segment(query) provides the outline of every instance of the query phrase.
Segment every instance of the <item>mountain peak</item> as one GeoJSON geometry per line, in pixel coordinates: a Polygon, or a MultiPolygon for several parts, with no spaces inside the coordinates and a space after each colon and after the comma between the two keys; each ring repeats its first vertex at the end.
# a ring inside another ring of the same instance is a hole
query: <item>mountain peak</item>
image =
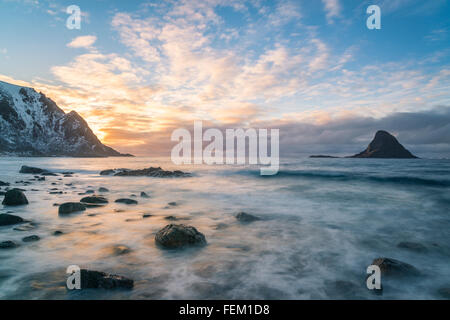
{"type": "Polygon", "coordinates": [[[388,132],[383,130],[376,131],[376,133],[374,138],[365,150],[358,154],[351,157],[356,158],[418,158],[409,151],[401,145],[397,139],[392,135],[388,132]]]}
{"type": "Polygon", "coordinates": [[[55,102],[42,93],[38,93],[32,88],[14,85],[0,80],[0,154],[20,156],[60,156],[93,157],[120,156],[124,155],[109,147],[102,144],[89,127],[88,123],[74,110],[66,114],[55,102]]]}

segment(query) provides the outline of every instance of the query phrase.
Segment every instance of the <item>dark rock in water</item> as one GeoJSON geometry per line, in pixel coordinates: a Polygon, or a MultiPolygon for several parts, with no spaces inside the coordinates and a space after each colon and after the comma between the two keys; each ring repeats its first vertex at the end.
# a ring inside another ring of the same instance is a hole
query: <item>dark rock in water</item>
{"type": "Polygon", "coordinates": [[[104,187],[100,187],[98,190],[98,191],[103,193],[108,192],[109,192],[109,189],[108,189],[104,187]]]}
{"type": "Polygon", "coordinates": [[[143,214],[143,218],[148,218],[154,216],[151,214],[143,214]]]}
{"type": "Polygon", "coordinates": [[[115,170],[111,169],[107,169],[109,170],[104,170],[100,172],[100,175],[111,175],[115,173],[115,170]]]}
{"type": "Polygon", "coordinates": [[[206,245],[206,240],[205,236],[201,233],[194,227],[180,224],[181,225],[171,224],[166,226],[157,233],[155,237],[155,242],[159,245],[163,247],[168,249],[172,249],[179,248],[187,246],[193,246],[206,245]]]}
{"type": "Polygon", "coordinates": [[[54,237],[55,236],[59,236],[65,234],[62,232],[63,231],[57,230],[53,232],[54,237]]]}
{"type": "Polygon", "coordinates": [[[150,196],[145,192],[141,192],[140,195],[141,197],[146,198],[150,198],[150,196]]]}
{"type": "Polygon", "coordinates": [[[124,169],[114,169],[104,170],[99,173],[102,175],[107,175],[114,174],[114,176],[136,176],[159,177],[187,177],[191,176],[190,173],[186,173],[178,170],[174,171],[166,171],[159,167],[150,167],[148,168],[140,169],[136,170],[124,169]]]}
{"type": "Polygon", "coordinates": [[[64,174],[63,178],[64,177],[74,177],[70,174],[64,174]]]}
{"type": "Polygon", "coordinates": [[[12,206],[23,205],[28,204],[28,201],[25,195],[21,190],[17,189],[13,189],[6,192],[4,199],[2,203],[4,205],[8,206],[12,206]]]}
{"type": "Polygon", "coordinates": [[[367,148],[367,149],[358,154],[350,157],[352,158],[417,158],[401,145],[395,137],[385,131],[378,131],[372,141],[367,148]]]}
{"type": "Polygon", "coordinates": [[[308,157],[311,158],[338,158],[340,157],[328,155],[312,155],[308,157]]]}
{"type": "Polygon", "coordinates": [[[0,195],[4,196],[6,193],[5,191],[0,191],[0,195]]]}
{"type": "Polygon", "coordinates": [[[96,192],[93,190],[87,190],[86,189],[85,194],[93,194],[96,192]]]}
{"type": "Polygon", "coordinates": [[[40,177],[36,180],[40,181],[44,181],[47,179],[44,177],[40,177]]]}
{"type": "Polygon", "coordinates": [[[244,212],[241,212],[237,214],[236,217],[237,220],[244,223],[248,223],[256,221],[261,220],[260,218],[244,212]]]}
{"type": "Polygon", "coordinates": [[[58,176],[58,174],[50,172],[44,172],[40,174],[43,176],[58,176]]]}
{"type": "Polygon", "coordinates": [[[123,204],[134,205],[139,203],[135,200],[126,198],[121,198],[114,201],[117,203],[125,203],[123,204]]]}
{"type": "Polygon", "coordinates": [[[168,216],[164,218],[167,220],[174,221],[180,220],[176,217],[174,216],[168,216]]]}
{"type": "Polygon", "coordinates": [[[48,172],[48,170],[43,169],[35,167],[31,167],[24,165],[23,165],[20,170],[19,173],[30,174],[40,174],[46,172],[48,172]]]}
{"type": "Polygon", "coordinates": [[[400,242],[397,246],[397,247],[417,252],[426,252],[428,251],[426,247],[419,243],[411,242],[400,242]]]}
{"type": "Polygon", "coordinates": [[[171,206],[176,206],[179,205],[175,202],[169,202],[168,205],[171,206]]]}
{"type": "Polygon", "coordinates": [[[420,271],[411,265],[400,261],[395,259],[387,258],[378,258],[373,260],[372,265],[376,265],[381,269],[382,275],[393,276],[415,276],[420,275],[420,271]]]}
{"type": "Polygon", "coordinates": [[[85,205],[81,204],[83,203],[75,202],[67,202],[69,203],[64,203],[59,206],[58,212],[60,215],[69,214],[75,212],[85,211],[86,209],[85,205]]]}
{"type": "Polygon", "coordinates": [[[136,194],[131,194],[130,197],[137,197],[136,194]]]}
{"type": "Polygon", "coordinates": [[[63,194],[63,191],[52,191],[50,192],[48,193],[50,194],[63,194]]]}
{"type": "Polygon", "coordinates": [[[130,279],[121,276],[109,274],[103,272],[87,270],[85,269],[81,269],[81,289],[90,289],[88,288],[96,289],[98,288],[103,289],[114,289],[118,288],[129,289],[133,288],[134,284],[134,281],[130,279]]]}
{"type": "Polygon", "coordinates": [[[0,214],[0,226],[12,225],[22,223],[24,222],[24,219],[18,216],[13,215],[5,213],[6,214],[0,214]]]}
{"type": "Polygon", "coordinates": [[[445,299],[450,300],[450,287],[443,287],[438,290],[438,293],[441,297],[445,299]]]}
{"type": "Polygon", "coordinates": [[[9,186],[10,184],[6,182],[0,181],[0,186],[9,186]]]}
{"type": "Polygon", "coordinates": [[[100,196],[87,196],[89,197],[85,197],[80,200],[81,203],[94,204],[107,204],[108,202],[109,201],[105,198],[100,196]]]}
{"type": "Polygon", "coordinates": [[[21,240],[24,242],[32,242],[39,241],[40,239],[40,237],[36,235],[32,235],[30,236],[25,237],[21,240]]]}
{"type": "Polygon", "coordinates": [[[113,255],[118,256],[127,254],[131,252],[131,250],[128,246],[122,245],[116,245],[111,248],[112,252],[113,255]]]}
{"type": "Polygon", "coordinates": [[[12,241],[2,241],[4,242],[0,242],[0,249],[12,249],[18,247],[19,247],[19,245],[12,241]]]}

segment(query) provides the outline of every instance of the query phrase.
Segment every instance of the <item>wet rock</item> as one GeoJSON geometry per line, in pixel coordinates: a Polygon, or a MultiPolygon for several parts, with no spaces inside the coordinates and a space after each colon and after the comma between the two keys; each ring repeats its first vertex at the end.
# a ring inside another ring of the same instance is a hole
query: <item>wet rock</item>
{"type": "Polygon", "coordinates": [[[179,205],[175,202],[169,202],[168,205],[169,206],[173,207],[179,205]]]}
{"type": "Polygon", "coordinates": [[[12,241],[2,241],[4,242],[0,242],[0,249],[11,249],[19,247],[19,245],[12,241]]]}
{"type": "Polygon", "coordinates": [[[380,269],[382,274],[388,276],[416,276],[420,274],[419,270],[413,266],[409,264],[395,259],[387,258],[378,258],[373,260],[372,265],[377,265],[380,269]]]}
{"type": "Polygon", "coordinates": [[[0,181],[0,186],[9,186],[10,184],[6,182],[0,181]]]}
{"type": "Polygon", "coordinates": [[[177,217],[173,216],[166,216],[164,219],[171,221],[175,221],[179,220],[177,217]]]}
{"type": "Polygon", "coordinates": [[[30,174],[41,174],[45,172],[49,172],[47,170],[35,167],[31,167],[23,165],[20,170],[19,173],[30,174]]]}
{"type": "Polygon", "coordinates": [[[103,193],[108,192],[109,192],[109,189],[108,189],[104,187],[100,187],[98,190],[98,191],[103,193]]]}
{"type": "Polygon", "coordinates": [[[4,205],[8,206],[12,206],[23,205],[28,204],[28,201],[25,195],[21,190],[17,189],[13,189],[6,192],[4,199],[2,203],[4,205]]]}
{"type": "Polygon", "coordinates": [[[155,242],[159,245],[163,247],[168,249],[172,249],[179,248],[187,246],[193,246],[206,245],[206,240],[205,236],[201,233],[194,227],[181,224],[177,225],[175,224],[171,224],[166,226],[157,233],[155,237],[155,242]]]}
{"type": "Polygon", "coordinates": [[[87,190],[86,189],[85,194],[93,194],[96,192],[93,190],[87,190]]]}
{"type": "Polygon", "coordinates": [[[54,237],[55,236],[59,236],[65,234],[62,232],[63,231],[57,230],[53,232],[54,237]]]}
{"type": "Polygon", "coordinates": [[[450,287],[443,287],[438,290],[438,293],[441,297],[445,299],[450,300],[450,287]]]}
{"type": "Polygon", "coordinates": [[[25,237],[21,240],[24,242],[35,242],[40,240],[40,237],[36,235],[33,235],[25,237]]]}
{"type": "Polygon", "coordinates": [[[80,200],[81,203],[94,204],[107,204],[108,202],[109,201],[105,198],[100,196],[87,196],[89,197],[85,197],[80,200]]]}
{"type": "Polygon", "coordinates": [[[141,192],[140,195],[142,198],[150,198],[150,196],[145,192],[141,192]]]}
{"type": "Polygon", "coordinates": [[[244,212],[241,212],[237,214],[236,217],[237,220],[243,223],[250,223],[256,221],[261,220],[260,218],[244,212]]]}
{"type": "Polygon", "coordinates": [[[70,174],[64,174],[63,178],[64,177],[74,177],[70,174]]]}
{"type": "Polygon", "coordinates": [[[134,281],[130,279],[117,275],[108,274],[103,272],[87,270],[85,269],[81,269],[81,288],[84,289],[91,288],[95,289],[99,288],[104,289],[114,289],[118,288],[129,289],[133,288],[134,284],[134,281]]]}
{"type": "Polygon", "coordinates": [[[44,181],[47,179],[44,177],[40,177],[36,180],[40,181],[44,181]]]}
{"type": "Polygon", "coordinates": [[[81,204],[83,203],[75,202],[67,202],[69,203],[64,203],[59,206],[58,212],[60,215],[69,214],[75,212],[85,211],[86,209],[85,205],[81,204]]]}
{"type": "Polygon", "coordinates": [[[137,197],[136,194],[131,194],[130,197],[137,197]]]}
{"type": "Polygon", "coordinates": [[[12,225],[22,223],[25,221],[21,217],[9,214],[0,214],[0,226],[12,225]]]}
{"type": "Polygon", "coordinates": [[[52,191],[50,192],[48,193],[50,194],[63,194],[63,191],[52,191]]]}
{"type": "Polygon", "coordinates": [[[5,191],[0,191],[0,195],[4,196],[6,193],[5,191]]]}
{"type": "Polygon", "coordinates": [[[135,205],[139,203],[135,200],[126,198],[121,198],[114,201],[117,203],[121,203],[131,205],[135,205]]]}
{"type": "Polygon", "coordinates": [[[419,243],[411,242],[400,242],[397,246],[397,247],[421,253],[427,252],[428,251],[426,247],[419,243]]]}
{"type": "Polygon", "coordinates": [[[107,169],[109,170],[104,170],[100,172],[100,175],[111,175],[115,173],[115,170],[111,169],[107,169]]]}
{"type": "Polygon", "coordinates": [[[143,214],[143,218],[148,218],[154,216],[151,214],[143,214]]]}

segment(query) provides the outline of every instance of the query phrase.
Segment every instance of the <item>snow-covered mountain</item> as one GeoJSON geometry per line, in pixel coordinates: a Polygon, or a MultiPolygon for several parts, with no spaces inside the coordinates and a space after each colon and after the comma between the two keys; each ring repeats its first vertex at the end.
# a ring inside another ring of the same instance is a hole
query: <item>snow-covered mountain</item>
{"type": "Polygon", "coordinates": [[[89,127],[87,123],[79,114],[74,111],[66,113],[57,106],[55,102],[48,98],[42,93],[38,93],[34,89],[15,85],[0,81],[0,155],[23,156],[62,156],[87,157],[126,156],[113,149],[102,144],[89,127]]]}

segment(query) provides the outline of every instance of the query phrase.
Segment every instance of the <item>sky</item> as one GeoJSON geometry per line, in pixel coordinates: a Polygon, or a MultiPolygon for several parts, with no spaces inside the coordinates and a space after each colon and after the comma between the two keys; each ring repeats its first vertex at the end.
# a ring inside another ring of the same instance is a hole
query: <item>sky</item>
{"type": "Polygon", "coordinates": [[[141,155],[168,155],[174,143],[170,141],[171,131],[182,127],[191,129],[195,120],[203,120],[204,127],[231,128],[280,128],[281,155],[309,154],[314,153],[352,154],[363,150],[378,129],[389,130],[415,154],[425,157],[450,157],[450,0],[295,0],[291,1],[235,0],[125,1],[115,0],[64,1],[42,0],[0,0],[0,80],[32,87],[50,97],[66,112],[75,110],[83,116],[102,142],[120,151],[141,155]],[[365,24],[369,16],[365,11],[369,5],[378,5],[381,10],[381,29],[369,30],[365,24]],[[81,29],[66,28],[67,8],[76,4],[81,10],[81,29]]]}

